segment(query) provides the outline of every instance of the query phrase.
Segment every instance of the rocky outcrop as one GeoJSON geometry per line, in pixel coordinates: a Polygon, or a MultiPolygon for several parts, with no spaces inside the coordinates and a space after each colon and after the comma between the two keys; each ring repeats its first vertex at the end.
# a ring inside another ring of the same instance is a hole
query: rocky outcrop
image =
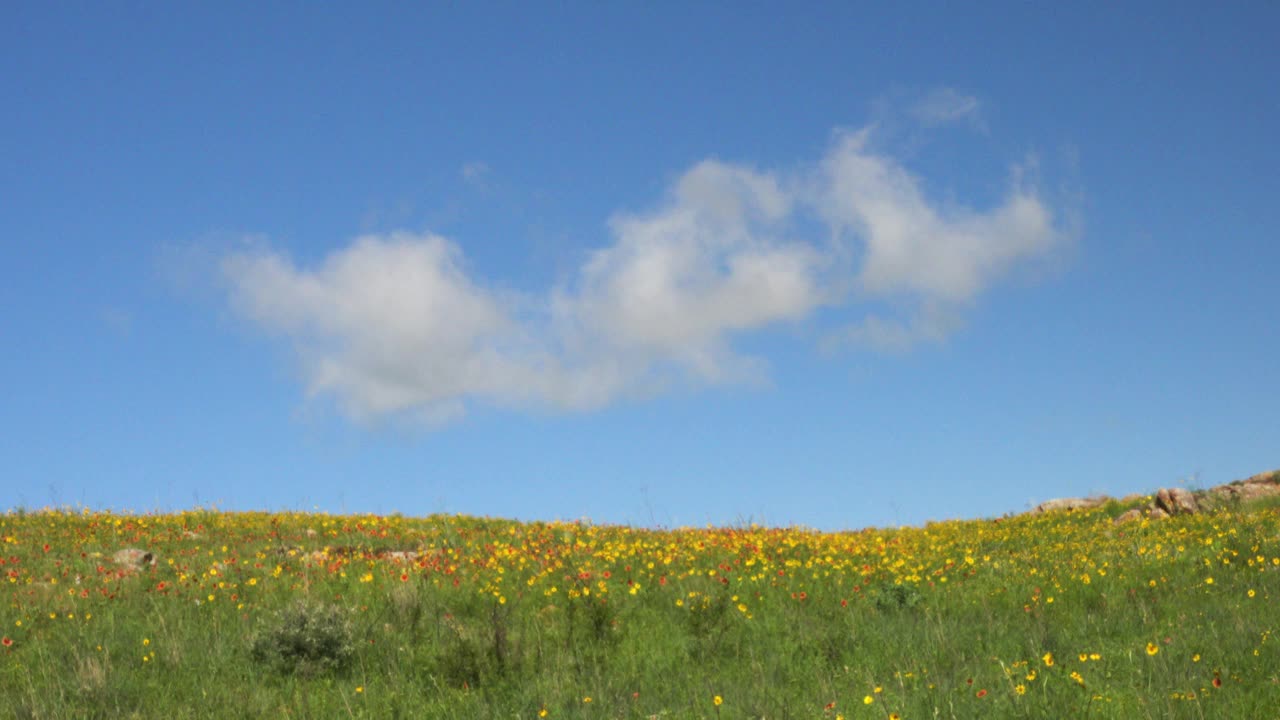
{"type": "MultiPolygon", "coordinates": [[[[1183,488],[1163,488],[1157,491],[1145,506],[1131,508],[1114,519],[1116,523],[1124,523],[1142,519],[1156,520],[1169,517],[1195,514],[1273,497],[1280,498],[1280,470],[1274,470],[1201,491],[1193,491],[1183,488]]],[[[1084,498],[1063,498],[1046,501],[1037,505],[1028,512],[1034,514],[1062,511],[1076,511],[1098,507],[1114,500],[1106,495],[1084,498]]],[[[1129,495],[1118,502],[1126,505],[1142,501],[1143,495],[1129,495]]]]}
{"type": "Polygon", "coordinates": [[[1246,502],[1280,495],[1280,470],[1255,475],[1249,478],[1213,488],[1209,493],[1218,499],[1233,502],[1246,502]]]}
{"type": "Polygon", "coordinates": [[[1259,474],[1246,479],[1222,485],[1197,493],[1181,488],[1170,488],[1160,489],[1151,503],[1145,507],[1131,509],[1114,519],[1117,524],[1145,518],[1156,520],[1172,516],[1193,514],[1208,510],[1271,497],[1280,497],[1280,469],[1259,474]]]}
{"type": "Polygon", "coordinates": [[[1086,509],[1098,506],[1107,502],[1110,498],[1104,497],[1078,498],[1063,498],[1051,500],[1041,503],[1031,510],[1031,514],[1041,514],[1047,512],[1067,510],[1068,511],[1086,509]]]}

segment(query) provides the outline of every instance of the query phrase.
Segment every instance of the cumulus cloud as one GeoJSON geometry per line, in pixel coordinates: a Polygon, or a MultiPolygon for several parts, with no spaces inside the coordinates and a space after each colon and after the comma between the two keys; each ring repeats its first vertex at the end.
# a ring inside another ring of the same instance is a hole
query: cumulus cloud
{"type": "Polygon", "coordinates": [[[919,180],[892,158],[876,152],[866,131],[839,133],[820,162],[783,174],[708,159],[679,176],[658,206],[646,212],[619,213],[608,221],[609,241],[589,254],[568,280],[539,294],[518,294],[471,277],[459,246],[440,235],[403,233],[359,237],[311,268],[299,265],[270,249],[230,255],[222,262],[232,301],[242,315],[293,343],[311,394],[334,397],[352,417],[410,416],[436,423],[456,417],[471,403],[580,410],[600,407],[623,397],[657,393],[675,383],[716,384],[758,379],[766,373],[763,359],[742,355],[733,338],[763,328],[810,319],[824,306],[847,319],[825,339],[828,346],[856,345],[901,352],[921,342],[940,342],[960,324],[961,311],[1020,262],[1046,253],[1063,240],[1052,210],[1015,168],[1003,201],[987,210],[929,201],[919,180]],[[858,311],[866,302],[886,302],[902,311],[896,318],[858,311]]]}

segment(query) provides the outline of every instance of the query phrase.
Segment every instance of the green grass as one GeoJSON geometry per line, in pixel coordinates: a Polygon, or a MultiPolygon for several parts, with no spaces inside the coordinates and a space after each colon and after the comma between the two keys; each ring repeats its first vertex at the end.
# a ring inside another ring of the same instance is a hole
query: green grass
{"type": "Polygon", "coordinates": [[[1082,512],[841,533],[757,527],[652,531],[574,523],[530,524],[474,518],[192,512],[172,515],[116,515],[83,511],[12,512],[0,518],[0,637],[0,713],[17,718],[537,718],[871,718],[1219,718],[1280,718],[1280,640],[1276,636],[1280,582],[1280,511],[1272,503],[1118,526],[1110,520],[1125,508],[1109,505],[1082,512]],[[133,572],[110,558],[126,546],[150,550],[159,562],[133,572]],[[419,553],[408,561],[390,556],[396,550],[419,553]]]}

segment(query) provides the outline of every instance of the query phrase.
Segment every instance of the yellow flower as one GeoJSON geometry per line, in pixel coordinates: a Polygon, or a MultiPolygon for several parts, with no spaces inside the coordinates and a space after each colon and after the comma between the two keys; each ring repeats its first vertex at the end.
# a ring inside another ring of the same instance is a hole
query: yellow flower
{"type": "Polygon", "coordinates": [[[1205,579],[1205,584],[1210,585],[1214,584],[1214,579],[1211,577],[1209,577],[1205,579]]]}
{"type": "Polygon", "coordinates": [[[548,713],[548,710],[544,707],[545,708],[541,708],[538,714],[538,717],[542,718],[547,717],[548,713]]]}
{"type": "Polygon", "coordinates": [[[1015,688],[1015,692],[1019,695],[1025,695],[1026,691],[1026,686],[1022,684],[1018,684],[1015,688]]]}
{"type": "Polygon", "coordinates": [[[147,637],[142,640],[142,645],[144,646],[148,646],[150,645],[150,641],[147,637]]]}
{"type": "Polygon", "coordinates": [[[1146,646],[1146,652],[1149,656],[1153,656],[1157,654],[1159,650],[1158,646],[1153,643],[1148,643],[1146,646]]]}
{"type": "Polygon", "coordinates": [[[713,699],[714,706],[720,707],[723,703],[723,699],[720,695],[716,695],[713,699]]]}
{"type": "Polygon", "coordinates": [[[1192,662],[1198,663],[1200,661],[1201,657],[1199,653],[1195,653],[1192,657],[1192,662]]]}
{"type": "Polygon", "coordinates": [[[585,696],[582,701],[585,704],[591,703],[593,699],[589,696],[585,696]]]}
{"type": "Polygon", "coordinates": [[[1250,589],[1247,591],[1247,595],[1250,599],[1251,598],[1255,597],[1256,593],[1254,589],[1250,589]]]}
{"type": "Polygon", "coordinates": [[[863,700],[864,704],[870,705],[874,702],[874,698],[870,695],[866,695],[863,700]]]}
{"type": "Polygon", "coordinates": [[[1054,664],[1054,655],[1050,652],[1046,652],[1042,658],[1044,664],[1048,667],[1052,667],[1054,664]]]}
{"type": "Polygon", "coordinates": [[[358,686],[355,688],[355,692],[359,694],[363,693],[364,689],[363,686],[358,686]]]}

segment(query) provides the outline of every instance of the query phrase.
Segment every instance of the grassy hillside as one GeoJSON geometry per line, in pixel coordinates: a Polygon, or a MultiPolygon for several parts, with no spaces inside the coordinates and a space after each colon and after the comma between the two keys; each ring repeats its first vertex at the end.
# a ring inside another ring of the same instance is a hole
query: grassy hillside
{"type": "Polygon", "coordinates": [[[752,527],[652,531],[574,523],[521,523],[475,518],[192,512],[170,515],[124,515],[72,511],[12,512],[0,517],[0,713],[17,718],[229,717],[508,718],[972,718],[976,717],[1253,718],[1280,717],[1280,510],[1260,506],[1116,525],[1114,504],[1082,511],[843,533],[752,527]]]}

